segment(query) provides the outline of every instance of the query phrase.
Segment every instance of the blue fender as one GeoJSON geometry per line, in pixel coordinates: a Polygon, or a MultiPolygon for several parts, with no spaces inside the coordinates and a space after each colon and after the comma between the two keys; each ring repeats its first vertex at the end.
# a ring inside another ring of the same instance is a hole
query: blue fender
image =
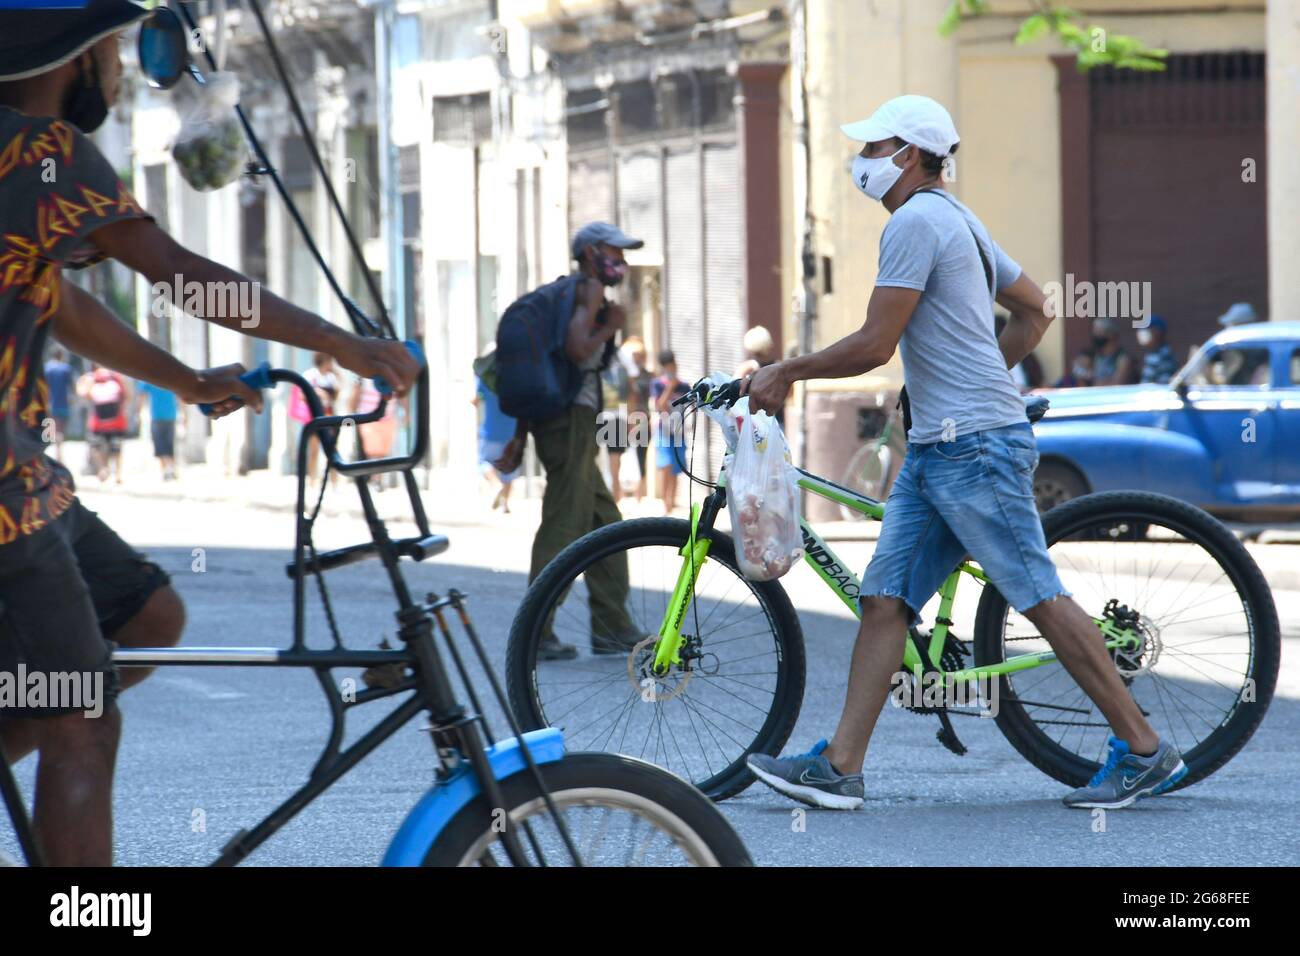
{"type": "MultiPolygon", "coordinates": [[[[429,849],[443,829],[461,809],[478,795],[481,789],[471,766],[467,762],[448,779],[437,784],[426,793],[409,813],[389,845],[381,862],[381,866],[422,866],[429,849]]],[[[557,762],[564,757],[563,732],[555,727],[524,733],[523,737],[534,760],[538,765],[557,762]]],[[[497,742],[486,751],[496,779],[502,780],[527,768],[517,737],[497,742]]]]}
{"type": "Polygon", "coordinates": [[[1186,434],[1160,428],[1091,420],[1040,422],[1034,429],[1041,460],[1056,459],[1075,466],[1087,480],[1091,491],[1130,490],[1158,491],[1196,504],[1216,501],[1213,460],[1201,442],[1186,434]]]}

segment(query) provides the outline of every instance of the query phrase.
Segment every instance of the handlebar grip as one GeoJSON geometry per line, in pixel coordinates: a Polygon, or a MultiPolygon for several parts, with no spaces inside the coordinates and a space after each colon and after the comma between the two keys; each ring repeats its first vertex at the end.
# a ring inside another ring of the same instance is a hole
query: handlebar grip
{"type": "MultiPolygon", "coordinates": [[[[239,379],[251,388],[259,391],[269,389],[272,385],[270,377],[270,362],[263,362],[258,366],[240,375],[239,379]]],[[[210,416],[213,411],[213,405],[209,403],[199,403],[199,410],[206,416],[210,416]]]]}
{"type": "MultiPolygon", "coordinates": [[[[422,369],[426,365],[425,356],[421,347],[417,342],[411,340],[407,340],[403,343],[422,369]]],[[[383,395],[387,395],[391,394],[393,390],[382,377],[376,376],[373,381],[377,390],[383,395]]]]}

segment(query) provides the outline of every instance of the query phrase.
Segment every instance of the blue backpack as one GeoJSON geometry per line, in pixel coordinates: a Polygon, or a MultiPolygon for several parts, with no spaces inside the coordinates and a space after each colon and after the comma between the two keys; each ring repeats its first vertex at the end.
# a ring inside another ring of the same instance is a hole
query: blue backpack
{"type": "Polygon", "coordinates": [[[502,317],[497,330],[495,357],[496,390],[502,412],[507,416],[531,422],[544,421],[563,413],[574,401],[582,387],[583,373],[567,356],[565,346],[581,275],[565,276],[524,295],[509,306],[502,317]]]}

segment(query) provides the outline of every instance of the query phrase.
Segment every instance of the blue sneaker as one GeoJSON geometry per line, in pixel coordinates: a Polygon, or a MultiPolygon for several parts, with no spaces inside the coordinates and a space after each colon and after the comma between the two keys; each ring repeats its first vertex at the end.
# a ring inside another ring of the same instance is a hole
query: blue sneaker
{"type": "Polygon", "coordinates": [[[1177,749],[1170,744],[1162,742],[1154,754],[1144,757],[1131,753],[1128,743],[1111,735],[1108,742],[1110,749],[1107,761],[1085,787],[1077,789],[1064,797],[1064,802],[1068,807],[1116,809],[1127,807],[1142,797],[1158,795],[1169,790],[1185,777],[1188,771],[1177,749]]]}
{"type": "Polygon", "coordinates": [[[747,758],[747,765],[757,778],[779,793],[810,806],[829,809],[850,810],[860,808],[864,801],[864,783],[862,774],[840,775],[822,754],[828,743],[823,738],[806,754],[784,757],[755,754],[747,758]]]}

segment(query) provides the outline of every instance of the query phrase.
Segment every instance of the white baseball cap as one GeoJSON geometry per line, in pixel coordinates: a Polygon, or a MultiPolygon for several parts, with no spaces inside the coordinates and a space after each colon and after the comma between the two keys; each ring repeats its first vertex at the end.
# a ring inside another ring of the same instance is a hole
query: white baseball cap
{"type": "Polygon", "coordinates": [[[843,125],[840,129],[851,139],[865,143],[881,141],[895,137],[940,157],[946,157],[959,142],[959,137],[949,112],[936,100],[920,95],[902,95],[889,100],[880,106],[868,119],[843,125]]]}

